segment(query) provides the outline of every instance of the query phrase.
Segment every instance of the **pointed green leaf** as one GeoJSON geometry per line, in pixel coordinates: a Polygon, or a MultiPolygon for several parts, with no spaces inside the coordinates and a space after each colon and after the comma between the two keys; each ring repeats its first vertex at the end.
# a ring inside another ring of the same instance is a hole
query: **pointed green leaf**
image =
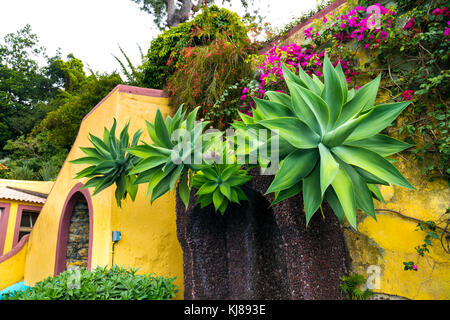
{"type": "Polygon", "coordinates": [[[300,193],[300,192],[302,188],[302,184],[301,183],[297,183],[287,189],[279,191],[275,193],[275,198],[271,205],[275,205],[277,203],[294,196],[300,193]]]}
{"type": "Polygon", "coordinates": [[[327,147],[320,143],[319,145],[320,159],[320,185],[321,193],[322,197],[330,184],[334,181],[335,177],[339,170],[339,164],[335,160],[333,156],[327,147]]]}
{"type": "Polygon", "coordinates": [[[265,119],[280,117],[293,117],[295,116],[293,112],[285,105],[279,103],[261,99],[255,98],[253,98],[254,101],[258,109],[258,110],[265,119]]]}
{"type": "Polygon", "coordinates": [[[167,163],[169,159],[166,157],[156,156],[152,156],[142,160],[131,170],[130,174],[137,174],[155,167],[159,165],[167,163]]]}
{"type": "Polygon", "coordinates": [[[318,159],[318,154],[316,149],[298,149],[289,154],[282,162],[280,167],[273,181],[266,192],[267,193],[275,192],[287,189],[296,184],[297,184],[305,177],[310,173],[316,164],[318,159]]]}
{"type": "Polygon", "coordinates": [[[299,69],[299,75],[300,79],[304,82],[308,89],[315,93],[315,94],[320,96],[322,91],[322,87],[315,82],[300,66],[299,69]]]}
{"type": "Polygon", "coordinates": [[[291,97],[288,95],[284,93],[273,91],[269,91],[265,92],[265,94],[269,99],[271,101],[279,103],[284,105],[288,107],[292,110],[291,101],[291,97]]]}
{"type": "Polygon", "coordinates": [[[377,94],[381,77],[381,75],[378,75],[377,78],[368,83],[359,89],[354,95],[351,100],[344,104],[341,114],[336,124],[336,127],[341,125],[352,118],[356,116],[361,112],[366,110],[372,107],[375,101],[377,94]]]}
{"type": "Polygon", "coordinates": [[[227,183],[221,183],[219,186],[220,191],[224,196],[230,200],[231,200],[231,188],[229,184],[227,183]]]}
{"type": "Polygon", "coordinates": [[[331,149],[333,153],[337,155],[342,160],[347,163],[361,168],[376,176],[393,184],[408,188],[415,189],[400,173],[395,167],[382,157],[376,153],[362,148],[346,146],[339,146],[331,149]]]}
{"type": "Polygon", "coordinates": [[[355,141],[345,142],[345,145],[347,145],[365,148],[377,153],[382,156],[385,157],[402,151],[413,146],[409,144],[404,142],[382,134],[378,134],[368,138],[355,141]]]}
{"type": "Polygon", "coordinates": [[[302,91],[298,88],[301,88],[301,86],[291,81],[287,80],[286,83],[289,89],[291,97],[292,104],[292,109],[298,118],[305,122],[308,126],[318,134],[322,133],[321,127],[315,115],[306,102],[300,93],[302,91]]]}
{"type": "Polygon", "coordinates": [[[343,169],[339,169],[333,182],[332,181],[332,186],[338,198],[347,220],[354,229],[357,229],[356,224],[356,204],[354,192],[351,179],[343,169]]]}
{"type": "Polygon", "coordinates": [[[333,188],[328,188],[325,193],[325,197],[327,202],[330,206],[341,224],[344,222],[345,217],[345,213],[333,188]]]}
{"type": "Polygon", "coordinates": [[[361,209],[376,220],[375,210],[372,198],[370,191],[365,182],[362,178],[353,167],[341,161],[340,164],[344,169],[350,178],[352,182],[355,193],[356,204],[357,208],[361,209]]]}
{"type": "Polygon", "coordinates": [[[316,165],[315,169],[311,173],[310,175],[303,179],[303,191],[304,207],[306,219],[307,225],[314,214],[318,209],[322,202],[322,198],[320,186],[320,165],[316,165]]]}
{"type": "Polygon", "coordinates": [[[224,200],[224,195],[221,193],[219,189],[216,189],[213,194],[213,201],[216,211],[218,210],[224,200]]]}
{"type": "Polygon", "coordinates": [[[155,117],[155,121],[154,125],[155,131],[159,139],[163,144],[163,146],[169,149],[171,149],[173,146],[172,142],[171,142],[169,134],[160,110],[158,109],[155,117]]]}
{"type": "Polygon", "coordinates": [[[188,181],[187,174],[184,174],[181,179],[179,186],[178,192],[180,197],[186,208],[188,207],[189,203],[190,193],[190,189],[188,185],[188,181]]]}
{"type": "Polygon", "coordinates": [[[305,123],[300,120],[296,118],[290,117],[281,117],[279,118],[263,120],[259,121],[260,124],[269,129],[274,130],[278,130],[280,136],[291,144],[295,147],[302,149],[307,149],[317,147],[317,146],[321,137],[308,127],[305,123]]]}
{"type": "Polygon", "coordinates": [[[349,121],[336,128],[333,130],[326,133],[323,138],[323,143],[330,148],[336,146],[341,145],[351,134],[358,126],[362,122],[370,115],[370,112],[367,113],[349,121]]]}
{"type": "Polygon", "coordinates": [[[406,102],[394,103],[383,104],[375,106],[372,110],[367,118],[357,126],[350,136],[348,137],[346,141],[354,141],[363,139],[368,138],[378,133],[385,128],[390,125],[405,108],[409,105],[411,101],[406,102]]]}
{"type": "Polygon", "coordinates": [[[326,102],[322,98],[312,91],[302,87],[296,85],[295,89],[298,90],[303,100],[308,106],[313,113],[319,124],[321,128],[322,136],[326,132],[328,124],[330,117],[330,111],[328,106],[326,102]]]}
{"type": "Polygon", "coordinates": [[[325,101],[329,108],[330,115],[328,125],[328,130],[332,127],[337,120],[341,112],[342,106],[344,102],[344,98],[343,89],[338,75],[336,71],[333,67],[327,55],[325,55],[323,69],[325,85],[322,95],[323,100],[325,101]]]}
{"type": "Polygon", "coordinates": [[[83,158],[79,158],[68,162],[75,164],[91,164],[96,165],[102,162],[103,160],[102,158],[92,157],[81,157],[83,158]]]}
{"type": "Polygon", "coordinates": [[[218,186],[217,182],[213,181],[209,181],[201,186],[196,194],[199,195],[206,195],[211,194],[216,190],[218,186]]]}
{"type": "Polygon", "coordinates": [[[382,194],[377,186],[373,184],[367,184],[367,186],[371,192],[374,198],[381,202],[386,203],[386,202],[383,197],[382,194]]]}

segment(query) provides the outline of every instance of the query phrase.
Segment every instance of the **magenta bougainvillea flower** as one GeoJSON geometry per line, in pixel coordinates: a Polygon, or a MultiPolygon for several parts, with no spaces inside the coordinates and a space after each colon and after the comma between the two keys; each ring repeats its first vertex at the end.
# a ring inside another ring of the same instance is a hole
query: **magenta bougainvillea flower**
{"type": "Polygon", "coordinates": [[[403,90],[402,97],[407,100],[411,100],[413,95],[414,95],[414,91],[412,90],[405,90],[404,92],[403,90]]]}
{"type": "Polygon", "coordinates": [[[405,30],[409,30],[413,28],[414,28],[415,24],[415,22],[414,18],[412,18],[405,24],[403,29],[405,30]]]}

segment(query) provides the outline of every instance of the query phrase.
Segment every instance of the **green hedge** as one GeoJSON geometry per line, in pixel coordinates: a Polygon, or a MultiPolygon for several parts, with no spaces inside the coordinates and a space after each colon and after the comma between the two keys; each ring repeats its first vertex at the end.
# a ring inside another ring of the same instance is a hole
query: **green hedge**
{"type": "Polygon", "coordinates": [[[166,278],[162,276],[144,275],[136,275],[136,269],[113,266],[111,269],[98,267],[91,271],[83,269],[77,270],[67,270],[54,277],[49,277],[40,282],[36,283],[34,287],[29,288],[23,291],[17,291],[12,294],[8,293],[2,295],[1,300],[164,300],[174,298],[177,292],[179,291],[177,286],[173,284],[174,278],[166,278]]]}

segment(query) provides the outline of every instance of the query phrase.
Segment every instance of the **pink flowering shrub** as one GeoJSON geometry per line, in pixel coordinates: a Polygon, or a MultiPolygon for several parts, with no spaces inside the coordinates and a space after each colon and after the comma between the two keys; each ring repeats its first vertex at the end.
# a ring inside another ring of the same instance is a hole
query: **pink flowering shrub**
{"type": "Polygon", "coordinates": [[[321,59],[324,55],[324,51],[317,53],[308,48],[302,47],[296,44],[291,44],[279,47],[275,46],[263,55],[258,55],[253,58],[254,62],[257,66],[259,76],[257,78],[259,85],[250,89],[246,87],[242,90],[241,100],[243,103],[241,112],[250,115],[254,106],[252,97],[263,98],[266,91],[271,90],[282,92],[287,92],[282,73],[281,65],[283,64],[293,72],[298,72],[299,65],[309,74],[315,74],[320,77],[322,75],[321,71],[322,65],[321,59]]]}

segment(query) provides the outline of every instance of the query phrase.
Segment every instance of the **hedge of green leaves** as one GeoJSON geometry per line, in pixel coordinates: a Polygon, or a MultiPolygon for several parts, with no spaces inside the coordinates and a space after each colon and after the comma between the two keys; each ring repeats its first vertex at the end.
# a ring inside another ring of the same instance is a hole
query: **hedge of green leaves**
{"type": "Polygon", "coordinates": [[[106,267],[98,267],[91,271],[85,269],[75,270],[67,270],[54,277],[49,277],[35,284],[35,286],[22,291],[3,294],[1,300],[164,300],[174,298],[178,291],[178,287],[172,283],[176,278],[167,278],[162,276],[144,275],[136,275],[137,269],[117,267],[116,265],[109,269],[106,267]]]}

